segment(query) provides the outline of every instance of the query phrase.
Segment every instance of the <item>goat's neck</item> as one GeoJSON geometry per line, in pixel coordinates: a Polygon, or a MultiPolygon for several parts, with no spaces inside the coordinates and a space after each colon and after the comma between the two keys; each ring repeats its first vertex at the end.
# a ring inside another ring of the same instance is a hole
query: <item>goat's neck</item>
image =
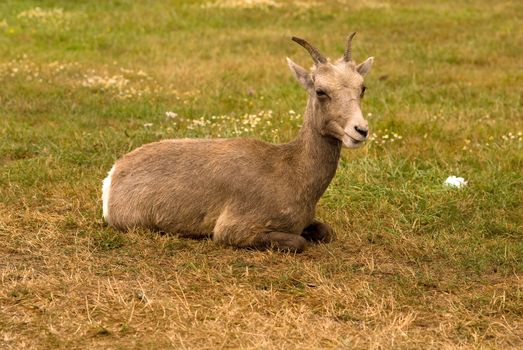
{"type": "Polygon", "coordinates": [[[322,134],[320,122],[323,118],[319,115],[321,111],[311,98],[309,98],[304,116],[304,123],[299,133],[295,143],[299,150],[299,166],[300,172],[303,177],[300,182],[304,187],[302,193],[306,194],[314,203],[318,200],[325,191],[335,174],[340,156],[341,148],[341,142],[335,138],[322,134]]]}

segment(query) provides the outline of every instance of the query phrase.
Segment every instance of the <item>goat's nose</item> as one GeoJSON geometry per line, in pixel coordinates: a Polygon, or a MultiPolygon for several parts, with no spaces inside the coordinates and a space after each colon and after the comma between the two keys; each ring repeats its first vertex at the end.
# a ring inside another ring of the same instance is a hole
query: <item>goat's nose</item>
{"type": "Polygon", "coordinates": [[[357,132],[364,137],[367,137],[368,133],[368,128],[364,127],[360,127],[356,126],[354,127],[357,132]]]}

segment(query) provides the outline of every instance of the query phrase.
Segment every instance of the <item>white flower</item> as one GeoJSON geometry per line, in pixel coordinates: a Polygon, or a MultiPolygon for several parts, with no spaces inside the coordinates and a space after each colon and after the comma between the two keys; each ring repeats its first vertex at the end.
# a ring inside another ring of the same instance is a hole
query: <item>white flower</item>
{"type": "Polygon", "coordinates": [[[463,178],[462,177],[450,176],[445,180],[444,185],[444,186],[457,188],[461,188],[467,185],[468,182],[463,178]]]}
{"type": "Polygon", "coordinates": [[[173,119],[177,118],[178,116],[178,114],[174,112],[168,111],[169,112],[165,112],[166,118],[173,119]]]}
{"type": "Polygon", "coordinates": [[[149,128],[153,126],[153,123],[146,123],[142,125],[146,128],[149,128]]]}

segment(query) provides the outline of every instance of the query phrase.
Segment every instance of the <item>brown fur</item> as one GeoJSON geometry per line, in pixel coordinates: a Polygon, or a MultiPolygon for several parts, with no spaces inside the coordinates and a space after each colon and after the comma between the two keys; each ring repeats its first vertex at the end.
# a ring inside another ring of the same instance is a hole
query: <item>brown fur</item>
{"type": "MultiPolygon", "coordinates": [[[[344,140],[348,135],[340,135],[354,116],[354,111],[359,111],[359,126],[367,127],[359,109],[359,90],[363,80],[353,63],[323,63],[310,74],[290,61],[291,68],[309,93],[304,123],[297,138],[290,143],[276,145],[248,138],[203,140],[182,139],[161,141],[145,145],[127,154],[116,162],[110,190],[107,221],[110,225],[123,230],[135,227],[143,227],[178,234],[185,237],[211,237],[215,241],[239,247],[268,248],[298,252],[304,250],[306,239],[314,241],[330,241],[333,233],[329,226],[314,221],[315,206],[336,172],[342,144],[355,147],[361,142],[344,140]],[[329,90],[329,102],[316,97],[315,84],[329,90]]],[[[351,138],[362,141],[356,132],[351,138]]]]}

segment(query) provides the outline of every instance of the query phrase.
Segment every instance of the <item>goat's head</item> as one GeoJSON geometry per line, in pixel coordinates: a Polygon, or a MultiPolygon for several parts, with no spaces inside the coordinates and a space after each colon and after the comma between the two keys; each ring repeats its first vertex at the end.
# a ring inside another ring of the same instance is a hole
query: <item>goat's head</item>
{"type": "Polygon", "coordinates": [[[289,66],[302,86],[308,91],[310,100],[315,111],[312,122],[322,135],[331,136],[341,141],[345,147],[352,148],[360,147],[369,135],[368,122],[364,119],[360,105],[365,91],[364,76],[370,71],[374,58],[370,57],[361,64],[356,64],[351,58],[351,41],[356,33],[352,33],[347,39],[347,47],[343,56],[335,62],[331,62],[314,47],[304,40],[293,36],[292,40],[304,47],[309,52],[313,59],[314,65],[310,72],[298,65],[288,58],[287,59],[289,66]]]}

